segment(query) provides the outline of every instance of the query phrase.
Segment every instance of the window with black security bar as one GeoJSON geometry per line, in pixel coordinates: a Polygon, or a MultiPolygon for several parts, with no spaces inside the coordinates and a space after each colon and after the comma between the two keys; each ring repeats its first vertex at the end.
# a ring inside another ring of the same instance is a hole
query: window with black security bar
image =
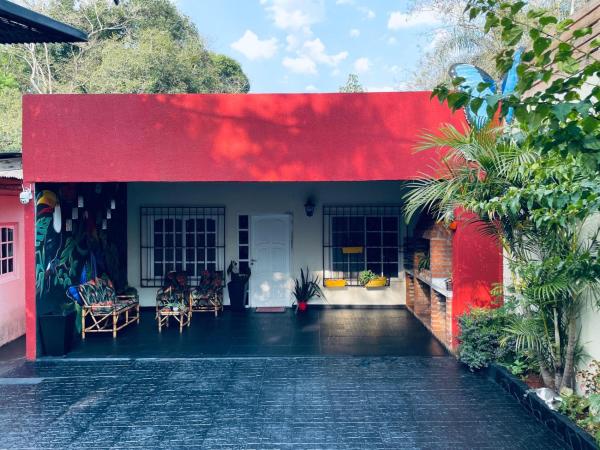
{"type": "Polygon", "coordinates": [[[401,256],[401,206],[395,205],[324,205],[323,210],[323,259],[324,279],[345,279],[348,286],[359,286],[358,278],[361,271],[370,270],[378,275],[383,275],[389,278],[395,278],[399,275],[401,256]]]}
{"type": "Polygon", "coordinates": [[[206,207],[183,206],[179,207],[140,207],[141,263],[141,287],[161,287],[167,274],[172,271],[186,272],[190,286],[198,284],[203,271],[220,272],[224,271],[225,249],[225,207],[221,206],[206,207]]]}

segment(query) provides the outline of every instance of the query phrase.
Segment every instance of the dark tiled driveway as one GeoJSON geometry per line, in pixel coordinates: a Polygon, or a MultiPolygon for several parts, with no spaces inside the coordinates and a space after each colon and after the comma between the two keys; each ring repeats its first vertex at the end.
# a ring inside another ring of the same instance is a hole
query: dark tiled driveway
{"type": "Polygon", "coordinates": [[[143,311],[140,324],[136,326],[130,326],[120,332],[115,341],[110,334],[88,334],[85,341],[77,345],[68,357],[189,357],[218,356],[325,356],[340,355],[363,356],[447,356],[445,349],[417,319],[407,309],[319,309],[313,308],[306,313],[297,315],[290,309],[283,313],[257,313],[252,310],[242,313],[225,312],[217,318],[210,314],[194,314],[190,327],[179,334],[178,327],[173,326],[158,333],[153,311],[143,311]]]}
{"type": "Polygon", "coordinates": [[[302,449],[395,449],[399,448],[456,449],[486,448],[493,449],[547,449],[561,448],[559,443],[498,386],[464,370],[450,357],[277,357],[191,359],[87,360],[48,360],[22,365],[0,375],[0,448],[111,448],[302,449]]]}
{"type": "Polygon", "coordinates": [[[399,448],[448,449],[547,449],[562,448],[549,432],[524,411],[515,400],[496,385],[463,369],[407,310],[314,310],[305,315],[248,313],[241,315],[228,312],[217,319],[209,315],[195,316],[191,327],[180,335],[175,327],[158,335],[152,313],[144,312],[140,326],[129,328],[115,340],[106,335],[91,335],[66,358],[44,359],[32,364],[14,358],[22,343],[0,352],[0,400],[0,448],[98,448],[313,449],[395,449],[399,448]]]}

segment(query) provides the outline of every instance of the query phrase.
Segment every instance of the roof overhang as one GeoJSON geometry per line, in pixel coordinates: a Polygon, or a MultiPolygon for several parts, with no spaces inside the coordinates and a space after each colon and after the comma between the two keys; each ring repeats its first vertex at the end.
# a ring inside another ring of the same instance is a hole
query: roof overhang
{"type": "Polygon", "coordinates": [[[0,0],[0,44],[37,43],[70,42],[83,42],[87,41],[87,35],[80,30],[18,5],[5,0],[0,0]]]}
{"type": "Polygon", "coordinates": [[[415,148],[425,132],[436,132],[442,124],[450,123],[462,129],[465,114],[451,112],[447,106],[430,99],[430,92],[390,92],[384,93],[336,94],[177,94],[173,95],[119,94],[79,95],[25,95],[23,102],[23,143],[24,179],[28,182],[181,181],[390,181],[415,179],[430,171],[441,155],[436,151],[415,152],[415,148]]]}

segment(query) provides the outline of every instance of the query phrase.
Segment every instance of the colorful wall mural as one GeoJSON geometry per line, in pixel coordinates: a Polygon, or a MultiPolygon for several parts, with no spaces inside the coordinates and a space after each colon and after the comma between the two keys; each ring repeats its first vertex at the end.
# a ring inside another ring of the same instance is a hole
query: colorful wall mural
{"type": "Polygon", "coordinates": [[[38,315],[59,311],[67,306],[72,306],[66,294],[68,288],[86,281],[96,276],[109,276],[118,291],[126,288],[126,185],[118,183],[39,183],[36,190],[36,239],[35,243],[36,259],[36,298],[38,315]]]}

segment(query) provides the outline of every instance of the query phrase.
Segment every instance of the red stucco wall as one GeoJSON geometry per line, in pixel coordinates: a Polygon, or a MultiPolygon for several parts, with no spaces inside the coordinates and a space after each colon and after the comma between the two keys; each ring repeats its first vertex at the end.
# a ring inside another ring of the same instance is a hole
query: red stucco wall
{"type": "Polygon", "coordinates": [[[473,216],[462,212],[453,240],[452,264],[453,282],[452,317],[452,334],[453,338],[452,347],[456,346],[458,342],[456,338],[459,334],[458,317],[473,307],[490,307],[497,306],[496,299],[492,297],[490,291],[498,283],[502,282],[502,250],[498,241],[483,233],[480,225],[470,220],[473,216]]]}
{"type": "Polygon", "coordinates": [[[32,95],[24,97],[23,123],[24,177],[28,182],[45,181],[340,181],[399,180],[415,178],[429,167],[435,152],[414,153],[414,146],[424,132],[437,130],[442,123],[463,124],[464,114],[453,114],[436,100],[430,100],[430,92],[399,92],[392,93],[342,94],[166,95],[32,95]]]}

